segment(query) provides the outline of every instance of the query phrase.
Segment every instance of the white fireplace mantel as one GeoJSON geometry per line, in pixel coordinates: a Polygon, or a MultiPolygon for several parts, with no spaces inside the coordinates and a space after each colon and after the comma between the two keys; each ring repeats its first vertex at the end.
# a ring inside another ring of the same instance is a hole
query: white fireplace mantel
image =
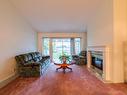
{"type": "Polygon", "coordinates": [[[112,55],[111,46],[88,46],[87,51],[87,59],[88,57],[87,62],[87,67],[90,68],[91,68],[91,51],[101,51],[103,54],[103,81],[106,82],[111,82],[112,78],[112,72],[111,67],[112,67],[111,63],[112,61],[111,57],[112,55]]]}

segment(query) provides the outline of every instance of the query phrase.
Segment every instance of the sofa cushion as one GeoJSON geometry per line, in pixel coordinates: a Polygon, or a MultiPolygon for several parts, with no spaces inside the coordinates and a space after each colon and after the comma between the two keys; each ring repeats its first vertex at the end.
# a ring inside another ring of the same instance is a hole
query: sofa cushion
{"type": "Polygon", "coordinates": [[[35,57],[34,60],[36,62],[40,62],[38,61],[42,60],[42,57],[35,57]]]}
{"type": "Polygon", "coordinates": [[[34,62],[34,60],[33,60],[31,55],[29,54],[23,54],[15,57],[18,63],[23,64],[25,64],[29,62],[34,62]]]}
{"type": "Polygon", "coordinates": [[[27,62],[32,60],[32,56],[29,54],[25,54],[23,55],[24,57],[24,61],[27,62]]]}
{"type": "Polygon", "coordinates": [[[36,52],[31,52],[33,53],[29,53],[32,57],[33,59],[38,56],[34,53],[36,52]]]}
{"type": "Polygon", "coordinates": [[[42,58],[41,54],[38,52],[33,52],[29,54],[33,57],[32,58],[35,62],[39,62],[42,58]]]}
{"type": "Polygon", "coordinates": [[[31,55],[33,59],[36,57],[41,57],[41,54],[38,52],[33,52],[29,54],[31,55]]]}
{"type": "Polygon", "coordinates": [[[15,57],[16,61],[20,64],[24,64],[25,63],[24,59],[22,55],[17,56],[15,57]]]}

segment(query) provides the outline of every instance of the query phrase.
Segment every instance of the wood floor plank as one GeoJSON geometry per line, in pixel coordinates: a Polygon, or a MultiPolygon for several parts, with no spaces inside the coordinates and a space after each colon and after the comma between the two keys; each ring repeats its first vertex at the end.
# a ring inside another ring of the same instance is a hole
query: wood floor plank
{"type": "Polygon", "coordinates": [[[28,78],[24,78],[20,77],[16,79],[0,90],[0,95],[127,95],[127,84],[105,84],[94,76],[94,75],[89,72],[85,66],[76,66],[78,65],[70,66],[73,68],[73,72],[66,71],[65,75],[62,71],[55,72],[57,71],[55,71],[57,67],[53,64],[49,66],[49,67],[43,76],[39,77],[28,78]]]}

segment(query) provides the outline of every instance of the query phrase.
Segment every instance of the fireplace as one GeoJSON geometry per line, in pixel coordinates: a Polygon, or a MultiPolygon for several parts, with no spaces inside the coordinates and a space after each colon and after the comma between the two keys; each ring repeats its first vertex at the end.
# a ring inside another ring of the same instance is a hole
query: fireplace
{"type": "Polygon", "coordinates": [[[90,67],[93,73],[98,77],[103,79],[104,77],[104,62],[103,51],[98,51],[93,50],[89,51],[90,55],[90,59],[91,59],[90,63],[90,67]]]}
{"type": "Polygon", "coordinates": [[[92,51],[91,54],[91,64],[93,68],[96,68],[102,71],[103,71],[103,52],[99,51],[92,51]]]}
{"type": "Polygon", "coordinates": [[[104,82],[111,82],[112,78],[112,58],[111,60],[112,56],[112,47],[109,45],[105,46],[88,46],[87,51],[87,66],[91,73],[92,73],[97,77],[104,82]]]}

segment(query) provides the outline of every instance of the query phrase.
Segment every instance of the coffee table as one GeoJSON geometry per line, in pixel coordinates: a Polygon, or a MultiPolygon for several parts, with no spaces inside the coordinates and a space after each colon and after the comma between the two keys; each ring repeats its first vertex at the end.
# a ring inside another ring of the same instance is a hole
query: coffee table
{"type": "Polygon", "coordinates": [[[75,64],[72,62],[69,64],[65,62],[67,61],[63,61],[63,63],[62,64],[54,63],[56,65],[60,67],[56,68],[56,71],[60,70],[58,69],[63,69],[64,74],[66,71],[66,69],[69,69],[71,72],[72,70],[73,69],[68,66],[75,64]]]}

